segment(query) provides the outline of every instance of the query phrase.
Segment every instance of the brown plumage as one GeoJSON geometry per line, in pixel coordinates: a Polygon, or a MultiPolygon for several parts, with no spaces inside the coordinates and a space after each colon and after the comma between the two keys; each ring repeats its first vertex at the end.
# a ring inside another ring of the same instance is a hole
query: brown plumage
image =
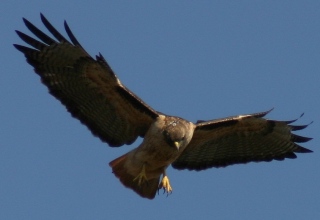
{"type": "Polygon", "coordinates": [[[45,26],[56,39],[53,39],[42,32],[27,20],[23,19],[25,24],[32,33],[42,41],[39,41],[19,31],[16,31],[20,38],[34,48],[17,45],[13,45],[26,56],[28,64],[32,65],[44,84],[48,87],[50,93],[64,104],[68,111],[90,129],[93,134],[111,146],[120,146],[133,143],[139,136],[144,138],[140,146],[110,162],[113,172],[125,186],[130,188],[143,197],[153,199],[158,189],[162,188],[170,194],[172,190],[165,170],[170,164],[177,169],[202,170],[213,167],[223,167],[228,165],[241,163],[277,160],[296,157],[295,153],[312,152],[296,143],[309,141],[311,139],[293,134],[292,131],[304,129],[308,125],[296,126],[290,124],[295,121],[276,121],[262,118],[270,111],[254,114],[244,115],[209,121],[199,121],[195,124],[178,117],[168,116],[156,111],[145,103],[122,84],[101,54],[94,59],[82,47],[71,31],[66,22],[64,24],[71,43],[57,31],[41,13],[41,19],[45,26]],[[162,178],[159,184],[161,174],[162,178]]]}

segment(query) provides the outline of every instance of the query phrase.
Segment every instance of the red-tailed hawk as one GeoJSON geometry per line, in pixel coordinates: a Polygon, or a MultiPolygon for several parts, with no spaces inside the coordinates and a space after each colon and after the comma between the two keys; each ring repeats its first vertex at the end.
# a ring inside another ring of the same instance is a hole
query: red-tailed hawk
{"type": "Polygon", "coordinates": [[[208,121],[199,121],[195,124],[179,117],[169,116],[156,111],[145,103],[122,84],[101,54],[97,55],[95,59],[90,56],[79,43],[65,21],[65,29],[71,42],[61,35],[48,21],[41,13],[41,19],[45,26],[55,38],[54,39],[45,34],[27,20],[23,19],[26,26],[40,41],[33,38],[19,31],[16,31],[20,38],[34,48],[14,44],[14,46],[26,56],[28,64],[32,65],[44,84],[48,87],[50,93],[59,100],[75,118],[77,118],[91,130],[93,134],[114,148],[127,144],[132,144],[139,136],[144,138],[141,145],[109,163],[113,172],[125,186],[131,188],[141,196],[146,198],[153,199],[157,191],[162,188],[169,194],[172,190],[165,169],[171,164],[175,169],[203,170],[213,167],[223,167],[234,164],[263,161],[280,160],[287,158],[296,158],[295,153],[313,152],[297,144],[311,139],[291,133],[293,131],[304,129],[307,125],[298,126],[290,124],[296,120],[288,121],[277,121],[262,118],[270,111],[260,113],[243,115],[208,121]]]}

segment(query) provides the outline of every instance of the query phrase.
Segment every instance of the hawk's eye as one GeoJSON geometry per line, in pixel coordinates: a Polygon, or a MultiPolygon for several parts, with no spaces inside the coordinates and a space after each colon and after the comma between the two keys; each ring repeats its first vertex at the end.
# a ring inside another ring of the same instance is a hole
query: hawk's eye
{"type": "Polygon", "coordinates": [[[178,122],[176,121],[172,121],[167,125],[175,127],[176,125],[177,127],[178,122]]]}

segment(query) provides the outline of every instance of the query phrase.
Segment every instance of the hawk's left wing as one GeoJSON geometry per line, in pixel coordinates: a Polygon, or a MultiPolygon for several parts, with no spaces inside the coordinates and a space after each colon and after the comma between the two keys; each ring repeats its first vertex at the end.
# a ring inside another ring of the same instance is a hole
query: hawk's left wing
{"type": "Polygon", "coordinates": [[[178,159],[171,165],[177,169],[202,170],[213,167],[222,167],[234,164],[253,162],[277,160],[282,160],[285,158],[296,158],[295,153],[313,152],[310,150],[302,147],[295,143],[307,142],[312,138],[303,137],[294,134],[290,132],[306,128],[308,125],[297,126],[291,124],[296,120],[288,121],[278,121],[261,118],[270,112],[265,112],[248,115],[243,115],[204,122],[198,122],[192,139],[190,143],[178,159]]]}

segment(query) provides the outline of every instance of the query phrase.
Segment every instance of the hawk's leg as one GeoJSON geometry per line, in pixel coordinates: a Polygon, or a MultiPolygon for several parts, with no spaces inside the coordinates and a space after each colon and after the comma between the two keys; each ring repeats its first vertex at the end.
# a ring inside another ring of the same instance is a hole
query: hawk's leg
{"type": "Polygon", "coordinates": [[[173,189],[172,188],[170,184],[168,176],[166,175],[166,171],[164,171],[163,174],[163,176],[158,188],[160,190],[162,188],[164,189],[164,193],[166,192],[167,194],[171,194],[173,189]]]}
{"type": "Polygon", "coordinates": [[[141,172],[132,180],[134,181],[138,181],[138,185],[140,186],[143,182],[148,180],[146,175],[145,168],[145,164],[143,164],[141,172]]]}

